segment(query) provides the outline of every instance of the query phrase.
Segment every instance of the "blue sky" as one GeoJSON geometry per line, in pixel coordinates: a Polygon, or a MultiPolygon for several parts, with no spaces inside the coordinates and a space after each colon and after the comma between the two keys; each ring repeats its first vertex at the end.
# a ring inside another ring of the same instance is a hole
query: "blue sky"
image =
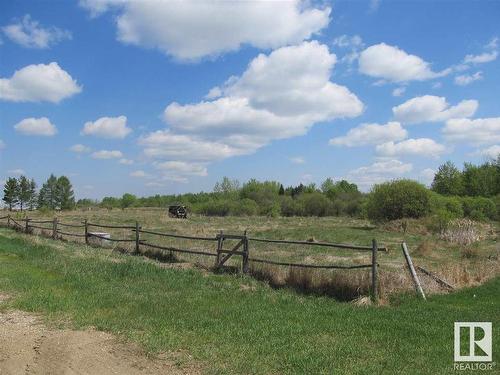
{"type": "Polygon", "coordinates": [[[23,172],[41,184],[50,173],[70,176],[78,197],[100,198],[129,192],[139,195],[166,194],[210,189],[223,175],[245,181],[251,178],[280,180],[285,185],[323,181],[327,177],[350,179],[367,191],[373,183],[404,177],[430,183],[433,171],[447,159],[461,166],[464,161],[481,162],[500,153],[499,63],[500,1],[471,2],[367,1],[237,3],[92,0],[74,1],[2,1],[0,9],[0,180],[23,172]]]}

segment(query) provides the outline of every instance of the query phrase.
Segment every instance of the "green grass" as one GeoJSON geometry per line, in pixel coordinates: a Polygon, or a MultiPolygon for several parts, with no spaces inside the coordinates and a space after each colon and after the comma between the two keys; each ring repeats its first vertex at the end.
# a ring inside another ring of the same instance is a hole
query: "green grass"
{"type": "Polygon", "coordinates": [[[409,373],[422,374],[453,373],[453,321],[493,321],[493,355],[497,363],[500,344],[500,278],[496,278],[478,288],[468,289],[449,295],[431,296],[426,304],[408,295],[399,297],[388,307],[360,307],[326,298],[298,295],[288,290],[273,290],[265,284],[248,277],[203,273],[198,270],[163,269],[141,258],[122,255],[105,250],[25,236],[6,229],[0,229],[0,290],[12,294],[13,298],[2,309],[10,307],[44,314],[49,322],[68,322],[78,328],[93,326],[137,342],[150,352],[187,351],[208,373],[283,374],[352,374],[409,373]]]}

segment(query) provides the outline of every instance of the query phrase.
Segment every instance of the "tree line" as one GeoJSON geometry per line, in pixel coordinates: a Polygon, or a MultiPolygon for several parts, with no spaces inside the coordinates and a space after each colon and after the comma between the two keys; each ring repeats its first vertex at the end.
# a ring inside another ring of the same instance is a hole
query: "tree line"
{"type": "Polygon", "coordinates": [[[72,185],[68,177],[64,176],[57,177],[52,174],[37,192],[37,184],[34,179],[29,179],[25,176],[20,176],[19,178],[9,177],[4,185],[3,193],[4,195],[2,199],[6,206],[11,210],[18,208],[22,211],[27,209],[31,210],[36,209],[63,210],[69,210],[75,208],[75,200],[72,185]]]}

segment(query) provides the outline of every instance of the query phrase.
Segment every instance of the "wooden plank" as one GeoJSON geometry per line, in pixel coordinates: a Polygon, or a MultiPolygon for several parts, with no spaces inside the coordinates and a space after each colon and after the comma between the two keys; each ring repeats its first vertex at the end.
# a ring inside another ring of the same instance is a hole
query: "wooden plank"
{"type": "Polygon", "coordinates": [[[353,266],[345,265],[347,266],[339,265],[316,265],[296,263],[280,262],[267,260],[263,259],[253,258],[249,258],[250,263],[251,262],[275,265],[284,266],[303,268],[324,269],[354,269],[371,268],[372,266],[371,264],[363,265],[351,265],[353,266]]]}
{"type": "Polygon", "coordinates": [[[372,255],[371,274],[372,278],[371,283],[372,283],[371,292],[372,301],[375,303],[378,303],[378,266],[377,261],[378,245],[376,239],[372,239],[372,255]]]}
{"type": "MultiPolygon", "coordinates": [[[[235,255],[237,250],[243,245],[244,240],[241,240],[231,251],[227,252],[227,255],[223,258],[220,261],[218,265],[219,267],[223,265],[231,256],[235,255]]],[[[223,250],[219,251],[222,252],[222,251],[223,250]]]]}
{"type": "Polygon", "coordinates": [[[417,294],[421,296],[425,301],[427,299],[426,298],[417,275],[410,256],[409,253],[407,246],[405,242],[404,241],[401,245],[410,273],[414,283],[417,294]]]}
{"type": "Polygon", "coordinates": [[[434,273],[425,269],[424,268],[417,265],[416,268],[418,270],[434,279],[437,283],[445,288],[450,290],[454,290],[454,287],[450,284],[448,283],[444,280],[440,278],[434,273]]]}
{"type": "MultiPolygon", "coordinates": [[[[360,250],[371,251],[373,247],[367,246],[363,246],[347,244],[340,244],[324,242],[295,241],[289,240],[277,240],[249,237],[248,240],[250,241],[270,243],[291,244],[313,246],[332,247],[345,249],[360,250]]],[[[387,251],[387,247],[378,247],[378,251],[387,251]]]]}

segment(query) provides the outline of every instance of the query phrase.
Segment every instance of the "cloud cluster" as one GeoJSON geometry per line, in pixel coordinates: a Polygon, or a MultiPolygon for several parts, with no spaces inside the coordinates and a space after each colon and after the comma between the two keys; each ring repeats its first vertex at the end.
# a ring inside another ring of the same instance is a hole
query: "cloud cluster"
{"type": "Polygon", "coordinates": [[[346,135],[344,136],[334,138],[329,141],[329,145],[353,147],[368,145],[374,145],[390,141],[399,141],[404,139],[408,136],[408,132],[404,129],[402,127],[399,122],[389,122],[389,123],[382,125],[374,123],[372,124],[363,124],[357,127],[350,129],[346,135]]]}
{"type": "Polygon", "coordinates": [[[133,130],[127,126],[127,116],[120,116],[118,117],[103,117],[93,122],[86,122],[81,133],[84,135],[93,135],[93,136],[111,139],[123,139],[133,130]]]}
{"type": "Polygon", "coordinates": [[[431,64],[416,55],[409,54],[403,50],[395,46],[388,45],[384,43],[380,43],[367,48],[360,53],[359,60],[359,71],[364,74],[369,76],[391,82],[424,81],[444,76],[452,72],[450,68],[446,69],[440,72],[434,72],[431,68],[431,64]]]}
{"type": "Polygon", "coordinates": [[[446,151],[446,147],[429,138],[419,138],[417,139],[408,139],[397,143],[390,141],[376,146],[376,151],[379,155],[389,157],[395,157],[411,155],[425,157],[437,158],[446,151]]]}
{"type": "Polygon", "coordinates": [[[479,118],[475,119],[459,118],[448,120],[442,132],[446,139],[451,142],[462,142],[476,144],[487,144],[500,143],[500,117],[494,118],[479,118]]]}
{"type": "Polygon", "coordinates": [[[29,65],[15,72],[11,78],[0,78],[0,99],[15,102],[36,102],[45,101],[57,103],[64,99],[81,92],[82,88],[77,83],[74,79],[55,62],[48,64],[29,65]]]}
{"type": "Polygon", "coordinates": [[[22,120],[15,125],[14,128],[19,133],[30,136],[53,136],[57,133],[57,129],[55,125],[51,123],[49,119],[45,117],[40,118],[27,118],[22,120]]]}
{"type": "Polygon", "coordinates": [[[377,161],[370,165],[361,167],[350,171],[345,178],[356,183],[364,190],[370,187],[374,184],[383,182],[391,178],[396,178],[409,172],[412,171],[413,167],[411,163],[404,163],[395,159],[390,159],[388,160],[377,161]]]}
{"type": "Polygon", "coordinates": [[[122,158],[123,156],[122,152],[117,150],[102,150],[100,151],[92,152],[91,157],[95,159],[113,159],[122,158]]]}
{"type": "Polygon", "coordinates": [[[237,50],[243,45],[249,45],[259,48],[276,48],[287,45],[296,44],[307,39],[328,25],[331,10],[329,7],[319,8],[312,6],[310,2],[299,0],[292,0],[284,2],[262,1],[230,1],[202,2],[194,0],[176,1],[91,0],[80,0],[80,5],[89,10],[94,17],[108,11],[113,11],[116,15],[117,39],[123,43],[157,49],[180,60],[195,60],[209,56],[216,56],[222,53],[237,50]]]}
{"type": "Polygon", "coordinates": [[[70,147],[70,151],[80,154],[82,153],[86,153],[91,152],[91,148],[81,144],[76,144],[70,147]]]}
{"type": "Polygon", "coordinates": [[[73,37],[70,32],[66,30],[62,30],[56,27],[42,27],[37,21],[33,20],[29,14],[27,14],[20,20],[14,23],[2,27],[3,33],[12,41],[26,48],[43,49],[49,48],[51,46],[65,40],[69,40],[73,37]]]}
{"type": "Polygon", "coordinates": [[[482,80],[483,76],[481,71],[479,71],[473,74],[465,74],[456,76],[454,79],[455,84],[459,85],[460,86],[465,86],[470,84],[474,82],[475,81],[482,80]]]}
{"type": "Polygon", "coordinates": [[[446,98],[436,96],[426,95],[413,98],[397,106],[392,108],[395,120],[399,121],[406,124],[416,124],[426,122],[439,122],[454,118],[465,118],[474,115],[478,107],[478,102],[475,100],[463,100],[455,106],[451,106],[447,103],[446,98]]]}
{"type": "MultiPolygon", "coordinates": [[[[305,134],[315,123],[340,118],[355,117],[362,113],[364,107],[361,101],[345,87],[329,81],[337,57],[330,53],[327,46],[314,42],[304,42],[299,45],[279,48],[267,55],[261,54],[252,60],[243,75],[229,78],[222,86],[212,90],[211,100],[207,100],[197,103],[184,105],[173,103],[167,106],[164,112],[164,119],[170,128],[150,133],[140,138],[139,142],[147,156],[185,163],[194,163],[197,171],[203,171],[207,163],[235,156],[249,154],[277,139],[283,139],[305,134]]],[[[186,168],[174,168],[170,165],[173,171],[182,175],[189,174],[186,168]]],[[[200,173],[192,175],[204,175],[200,173]]]]}

